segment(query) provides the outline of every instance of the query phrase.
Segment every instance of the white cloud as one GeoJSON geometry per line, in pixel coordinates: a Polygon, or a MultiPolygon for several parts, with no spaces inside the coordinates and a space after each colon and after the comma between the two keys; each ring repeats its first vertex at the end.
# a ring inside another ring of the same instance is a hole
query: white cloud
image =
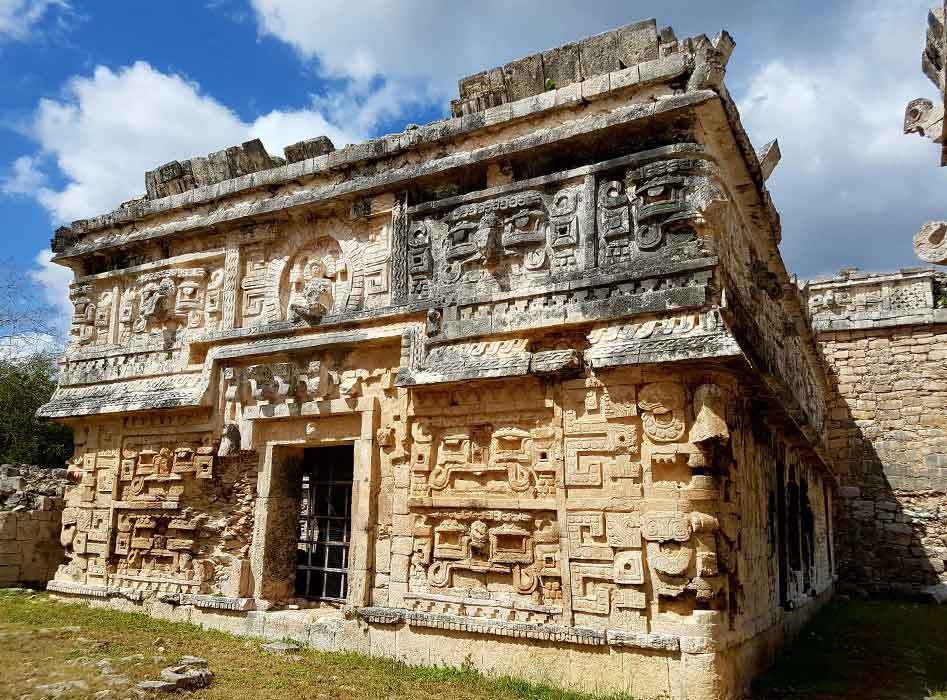
{"type": "Polygon", "coordinates": [[[648,10],[640,10],[640,16],[629,16],[627,1],[605,0],[595,3],[577,3],[570,0],[551,0],[541,3],[489,0],[444,2],[440,0],[365,0],[355,3],[345,0],[251,0],[260,32],[291,44],[305,59],[318,59],[320,72],[325,76],[365,81],[379,75],[399,86],[425,84],[423,91],[441,97],[453,93],[458,77],[619,24],[643,18],[648,10]]]}
{"type": "Polygon", "coordinates": [[[761,67],[749,82],[739,105],[744,124],[757,144],[778,136],[783,158],[770,183],[776,205],[780,209],[784,230],[783,254],[790,268],[807,275],[833,273],[843,266],[855,265],[869,270],[918,265],[911,248],[912,234],[925,220],[947,214],[943,202],[947,172],[938,169],[939,149],[926,140],[902,134],[903,109],[911,98],[930,94],[935,90],[919,70],[927,0],[893,3],[882,0],[861,0],[851,4],[847,30],[829,50],[815,51],[791,61],[774,60],[761,67]]]}
{"type": "Polygon", "coordinates": [[[29,278],[42,288],[45,297],[46,303],[67,317],[72,314],[72,306],[69,300],[69,286],[74,276],[70,269],[51,262],[53,255],[52,250],[46,249],[39,252],[35,259],[37,267],[29,271],[29,278]]]}
{"type": "Polygon", "coordinates": [[[32,193],[58,223],[102,213],[144,190],[144,172],[168,161],[193,157],[259,136],[272,154],[280,154],[284,145],[326,133],[335,143],[361,140],[365,133],[341,126],[315,107],[292,110],[275,110],[248,124],[216,99],[202,93],[199,86],[179,75],[162,73],[143,61],[115,71],[99,65],[90,76],[76,76],[68,82],[61,99],[41,99],[35,113],[31,132],[41,150],[36,154],[19,158],[13,165],[13,176],[4,183],[4,192],[32,193]],[[45,178],[40,162],[51,161],[66,184],[60,189],[39,186],[45,178]]]}
{"type": "Polygon", "coordinates": [[[0,192],[11,195],[35,196],[45,183],[45,177],[39,168],[38,159],[30,156],[23,156],[16,159],[12,164],[11,171],[8,175],[0,179],[0,192]]]}
{"type": "Polygon", "coordinates": [[[30,38],[39,23],[50,8],[57,8],[61,10],[71,9],[69,3],[64,0],[0,0],[0,40],[13,40],[20,41],[30,38]]]}

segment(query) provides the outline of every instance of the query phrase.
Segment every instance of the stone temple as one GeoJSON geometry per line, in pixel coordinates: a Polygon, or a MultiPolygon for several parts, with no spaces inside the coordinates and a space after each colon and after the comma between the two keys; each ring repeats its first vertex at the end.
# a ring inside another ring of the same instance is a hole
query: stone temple
{"type": "Polygon", "coordinates": [[[901,298],[933,307],[933,274],[830,280],[799,289],[779,257],[780,221],[765,184],[780,157],[776,142],[754,149],[723,81],[734,40],[726,33],[682,39],[651,21],[633,24],[464,78],[448,119],[337,150],[325,136],[289,146],[279,159],[254,141],[145,173],[146,195],[55,232],[56,261],[74,270],[74,316],[58,389],[41,414],[74,426],[77,443],[61,536],[69,557],[48,587],[56,594],[245,634],[428,663],[460,665],[586,689],[697,700],[737,697],[785,639],[832,594],[840,569],[853,563],[836,552],[840,483],[858,503],[841,447],[852,424],[829,364],[843,365],[851,355],[825,343],[855,342],[842,288],[922,289],[901,298]]]}

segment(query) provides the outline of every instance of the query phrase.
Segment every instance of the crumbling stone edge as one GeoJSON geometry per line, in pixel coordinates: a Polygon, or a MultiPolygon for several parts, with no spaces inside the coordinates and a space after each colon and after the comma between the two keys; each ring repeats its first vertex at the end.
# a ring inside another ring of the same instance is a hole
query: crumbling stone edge
{"type": "MultiPolygon", "coordinates": [[[[439,614],[377,606],[344,608],[342,617],[332,621],[342,624],[345,619],[355,619],[366,625],[386,627],[405,625],[411,627],[444,630],[479,635],[549,642],[564,645],[633,648],[674,653],[701,654],[723,651],[746,644],[755,634],[721,641],[712,637],[681,636],[664,634],[630,633],[623,630],[605,630],[471,618],[457,615],[439,614]]],[[[266,621],[267,612],[256,609],[255,599],[173,593],[162,593],[149,600],[174,606],[186,606],[207,612],[240,612],[247,621],[246,629],[235,630],[231,624],[216,624],[217,620],[211,617],[191,622],[207,629],[221,629],[238,635],[265,639],[290,637],[307,639],[310,647],[325,648],[325,643],[313,643],[313,639],[332,634],[331,626],[324,619],[300,625],[305,634],[288,634],[285,620],[278,620],[276,635],[268,633],[266,621]]],[[[55,599],[67,602],[80,602],[124,609],[123,600],[142,606],[148,602],[141,591],[52,581],[47,589],[55,599]]],[[[831,589],[804,605],[820,608],[832,595],[831,589]]],[[[756,634],[772,632],[771,628],[764,626],[756,634]]],[[[792,628],[798,625],[790,620],[783,623],[792,628]]]]}

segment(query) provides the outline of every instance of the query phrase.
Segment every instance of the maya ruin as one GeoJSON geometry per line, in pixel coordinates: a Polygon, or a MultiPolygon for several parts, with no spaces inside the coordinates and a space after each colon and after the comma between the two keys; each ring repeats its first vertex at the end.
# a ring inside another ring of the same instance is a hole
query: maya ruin
{"type": "MultiPolygon", "coordinates": [[[[947,320],[943,274],[925,268],[882,275],[854,271],[799,285],[779,256],[780,220],[765,184],[780,160],[779,143],[751,144],[723,79],[735,41],[727,34],[681,38],[649,19],[462,78],[450,118],[337,150],[325,136],[287,146],[281,159],[254,141],[145,172],[146,194],[109,213],[55,231],[55,261],[72,269],[74,315],[58,389],[41,414],[74,427],[76,444],[61,530],[68,557],[47,587],[58,595],[243,634],[391,657],[411,663],[462,665],[590,690],[704,700],[740,697],[754,675],[837,588],[938,593],[947,581],[947,496],[947,320]]],[[[904,127],[943,143],[944,13],[932,11],[925,60],[942,99],[909,104],[904,127]]],[[[917,237],[922,259],[947,264],[946,224],[930,224],[917,237]]]]}

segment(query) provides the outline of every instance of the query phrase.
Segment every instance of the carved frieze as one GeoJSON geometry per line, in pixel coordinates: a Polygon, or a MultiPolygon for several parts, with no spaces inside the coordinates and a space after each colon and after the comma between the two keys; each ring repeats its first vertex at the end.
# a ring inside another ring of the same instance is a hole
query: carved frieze
{"type": "Polygon", "coordinates": [[[556,191],[526,190],[463,204],[448,210],[415,217],[409,229],[408,242],[409,297],[419,300],[440,296],[468,295],[500,289],[521,287],[549,278],[554,272],[563,273],[580,269],[584,264],[579,255],[580,232],[577,220],[577,204],[580,196],[578,187],[565,187],[556,191]]]}
{"type": "Polygon", "coordinates": [[[119,438],[111,429],[101,428],[96,435],[96,446],[81,447],[70,467],[76,485],[67,495],[67,507],[64,513],[63,543],[67,550],[68,562],[60,567],[57,579],[82,583],[161,591],[203,592],[211,582],[213,563],[198,559],[194,534],[201,516],[193,516],[186,503],[215,478],[215,446],[206,434],[186,433],[119,438]]]}
{"type": "Polygon", "coordinates": [[[660,161],[602,178],[598,186],[597,210],[599,266],[611,266],[656,253],[667,246],[676,246],[696,239],[698,227],[704,223],[702,211],[712,202],[725,197],[712,176],[713,169],[706,161],[674,158],[660,161]]]}
{"type": "Polygon", "coordinates": [[[654,251],[665,245],[671,245],[691,240],[697,235],[693,225],[703,220],[697,208],[689,196],[701,184],[696,181],[700,176],[698,162],[687,159],[673,159],[648,165],[628,173],[628,181],[634,184],[634,195],[631,203],[634,211],[635,229],[635,238],[638,249],[642,251],[654,251]]]}
{"type": "MultiPolygon", "coordinates": [[[[441,594],[457,591],[495,590],[502,593],[499,599],[517,599],[539,605],[554,606],[561,604],[561,570],[559,560],[559,533],[552,514],[538,514],[528,519],[510,519],[509,513],[485,510],[476,512],[446,514],[436,511],[415,516],[409,590],[415,594],[441,594]]],[[[489,604],[490,598],[485,598],[484,603],[489,604]]]]}
{"type": "MultiPolygon", "coordinates": [[[[443,498],[482,499],[485,495],[493,498],[548,499],[554,495],[556,476],[560,464],[555,444],[556,432],[551,428],[543,426],[538,418],[531,422],[524,416],[517,422],[501,420],[470,425],[451,425],[446,421],[427,421],[414,427],[415,442],[412,461],[412,500],[419,504],[434,503],[443,498]]],[[[492,417],[484,416],[481,420],[486,421],[492,417]]],[[[543,507],[538,501],[535,507],[543,507]]]]}
{"type": "Polygon", "coordinates": [[[632,222],[628,198],[624,183],[619,180],[609,180],[599,184],[598,209],[601,241],[600,245],[601,265],[615,264],[628,260],[632,257],[632,222]]]}

